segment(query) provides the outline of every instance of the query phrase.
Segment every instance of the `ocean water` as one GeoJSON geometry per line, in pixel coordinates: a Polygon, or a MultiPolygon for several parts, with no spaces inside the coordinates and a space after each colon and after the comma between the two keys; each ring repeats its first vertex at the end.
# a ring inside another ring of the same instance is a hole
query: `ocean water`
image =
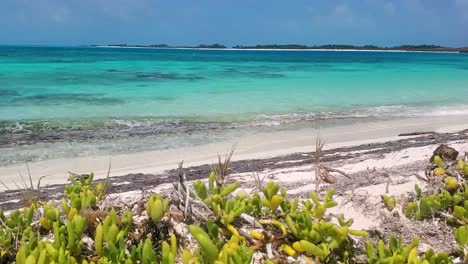
{"type": "Polygon", "coordinates": [[[208,143],[213,141],[231,139],[251,133],[308,127],[318,127],[353,122],[421,116],[468,114],[468,55],[443,53],[322,51],[261,51],[118,48],[86,47],[22,47],[0,46],[0,165],[62,157],[96,155],[170,148],[208,143]]]}

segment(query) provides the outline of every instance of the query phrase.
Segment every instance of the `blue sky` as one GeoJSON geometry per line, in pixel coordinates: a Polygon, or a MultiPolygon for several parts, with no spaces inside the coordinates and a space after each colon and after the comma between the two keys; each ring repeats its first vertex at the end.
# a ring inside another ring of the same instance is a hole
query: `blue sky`
{"type": "Polygon", "coordinates": [[[38,44],[42,45],[65,44],[102,44],[119,43],[142,44],[165,43],[175,45],[194,45],[204,43],[220,43],[228,45],[240,44],[245,45],[262,43],[274,44],[297,43],[311,45],[332,43],[361,45],[365,44],[390,45],[427,43],[451,46],[468,46],[468,0],[228,0],[47,0],[1,0],[0,11],[0,44],[38,44]]]}

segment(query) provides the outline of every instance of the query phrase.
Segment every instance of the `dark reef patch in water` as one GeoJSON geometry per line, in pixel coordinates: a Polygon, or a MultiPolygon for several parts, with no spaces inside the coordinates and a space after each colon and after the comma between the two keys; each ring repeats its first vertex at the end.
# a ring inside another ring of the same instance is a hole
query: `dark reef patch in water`
{"type": "Polygon", "coordinates": [[[356,69],[350,69],[352,68],[347,69],[341,68],[342,69],[338,68],[335,68],[330,71],[337,72],[360,72],[364,70],[356,69]]]}
{"type": "Polygon", "coordinates": [[[261,72],[251,71],[246,73],[251,77],[258,78],[282,78],[287,76],[284,74],[277,73],[261,72]]]}
{"type": "Polygon", "coordinates": [[[104,97],[103,94],[97,94],[75,93],[61,93],[59,94],[47,94],[28,96],[20,97],[12,100],[13,103],[22,104],[36,104],[40,105],[59,104],[68,104],[79,103],[107,105],[113,105],[125,103],[125,100],[121,99],[104,97]]]}
{"type": "Polygon", "coordinates": [[[107,69],[106,71],[110,73],[121,73],[125,75],[126,76],[133,76],[139,79],[150,80],[200,80],[205,79],[205,77],[196,75],[194,74],[179,74],[175,73],[155,72],[146,72],[132,71],[128,71],[113,69],[107,69]]]}
{"type": "Polygon", "coordinates": [[[140,72],[135,75],[137,78],[146,79],[170,80],[199,80],[204,79],[204,77],[195,75],[184,75],[172,73],[151,72],[140,72]]]}
{"type": "Polygon", "coordinates": [[[324,64],[320,65],[321,64],[318,64],[314,65],[310,65],[305,68],[305,70],[313,71],[318,72],[360,72],[365,70],[353,68],[342,68],[336,67],[332,65],[328,65],[324,64]]]}
{"type": "Polygon", "coordinates": [[[18,92],[10,90],[4,89],[0,89],[0,96],[6,96],[4,97],[11,96],[19,96],[20,94],[18,92]]]}
{"type": "Polygon", "coordinates": [[[226,73],[232,75],[236,75],[244,77],[253,78],[281,78],[286,77],[286,75],[281,73],[276,73],[260,71],[245,71],[237,68],[233,68],[227,67],[228,68],[224,68],[224,73],[226,73]]]}
{"type": "Polygon", "coordinates": [[[157,96],[153,98],[154,100],[159,101],[163,101],[167,102],[176,100],[176,98],[171,96],[157,96]]]}
{"type": "Polygon", "coordinates": [[[161,79],[176,80],[178,79],[177,75],[172,73],[161,73],[156,72],[152,73],[140,73],[136,74],[136,78],[155,79],[161,79]]]}

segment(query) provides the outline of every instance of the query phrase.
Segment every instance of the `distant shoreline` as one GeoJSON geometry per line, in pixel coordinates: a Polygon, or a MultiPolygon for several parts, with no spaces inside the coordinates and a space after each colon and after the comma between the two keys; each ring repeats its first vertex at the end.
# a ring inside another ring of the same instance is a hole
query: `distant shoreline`
{"type": "Polygon", "coordinates": [[[351,49],[262,49],[250,48],[246,49],[242,48],[243,49],[237,48],[208,48],[186,47],[172,47],[168,48],[154,47],[126,46],[98,45],[94,45],[91,47],[102,48],[112,48],[145,49],[157,49],[162,50],[166,49],[183,50],[215,50],[238,51],[312,51],[310,52],[319,51],[332,51],[339,52],[343,51],[356,52],[394,52],[398,53],[399,52],[403,53],[407,52],[409,53],[413,52],[426,53],[464,53],[466,52],[454,51],[440,51],[436,50],[432,51],[428,50],[403,50],[383,49],[379,50],[351,49]]]}
{"type": "Polygon", "coordinates": [[[357,46],[337,45],[314,46],[310,47],[297,45],[270,45],[244,46],[227,47],[219,44],[210,45],[188,46],[169,46],[164,44],[158,45],[138,45],[118,44],[116,45],[89,45],[90,47],[107,48],[134,48],[171,49],[194,50],[224,50],[237,51],[241,50],[254,51],[256,50],[261,51],[352,51],[359,52],[357,51],[368,52],[420,52],[443,53],[468,53],[468,48],[452,48],[436,46],[432,48],[421,48],[429,45],[421,45],[417,46],[409,45],[388,48],[384,47],[366,48],[368,46],[357,46]]]}

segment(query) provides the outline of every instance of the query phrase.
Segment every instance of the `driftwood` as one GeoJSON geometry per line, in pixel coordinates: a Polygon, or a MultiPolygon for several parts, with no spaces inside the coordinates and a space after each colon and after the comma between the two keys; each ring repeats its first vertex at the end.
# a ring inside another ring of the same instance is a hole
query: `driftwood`
{"type": "Polygon", "coordinates": [[[322,167],[330,172],[335,172],[340,174],[350,179],[351,179],[351,176],[343,171],[336,169],[331,168],[324,166],[322,166],[322,167]]]}
{"type": "Polygon", "coordinates": [[[316,190],[318,190],[320,180],[321,180],[329,184],[335,184],[337,181],[336,177],[335,177],[329,173],[332,172],[338,173],[350,179],[351,179],[351,176],[343,171],[325,166],[321,164],[321,154],[324,144],[319,137],[317,137],[316,142],[316,149],[315,154],[314,167],[316,178],[316,190]]]}

